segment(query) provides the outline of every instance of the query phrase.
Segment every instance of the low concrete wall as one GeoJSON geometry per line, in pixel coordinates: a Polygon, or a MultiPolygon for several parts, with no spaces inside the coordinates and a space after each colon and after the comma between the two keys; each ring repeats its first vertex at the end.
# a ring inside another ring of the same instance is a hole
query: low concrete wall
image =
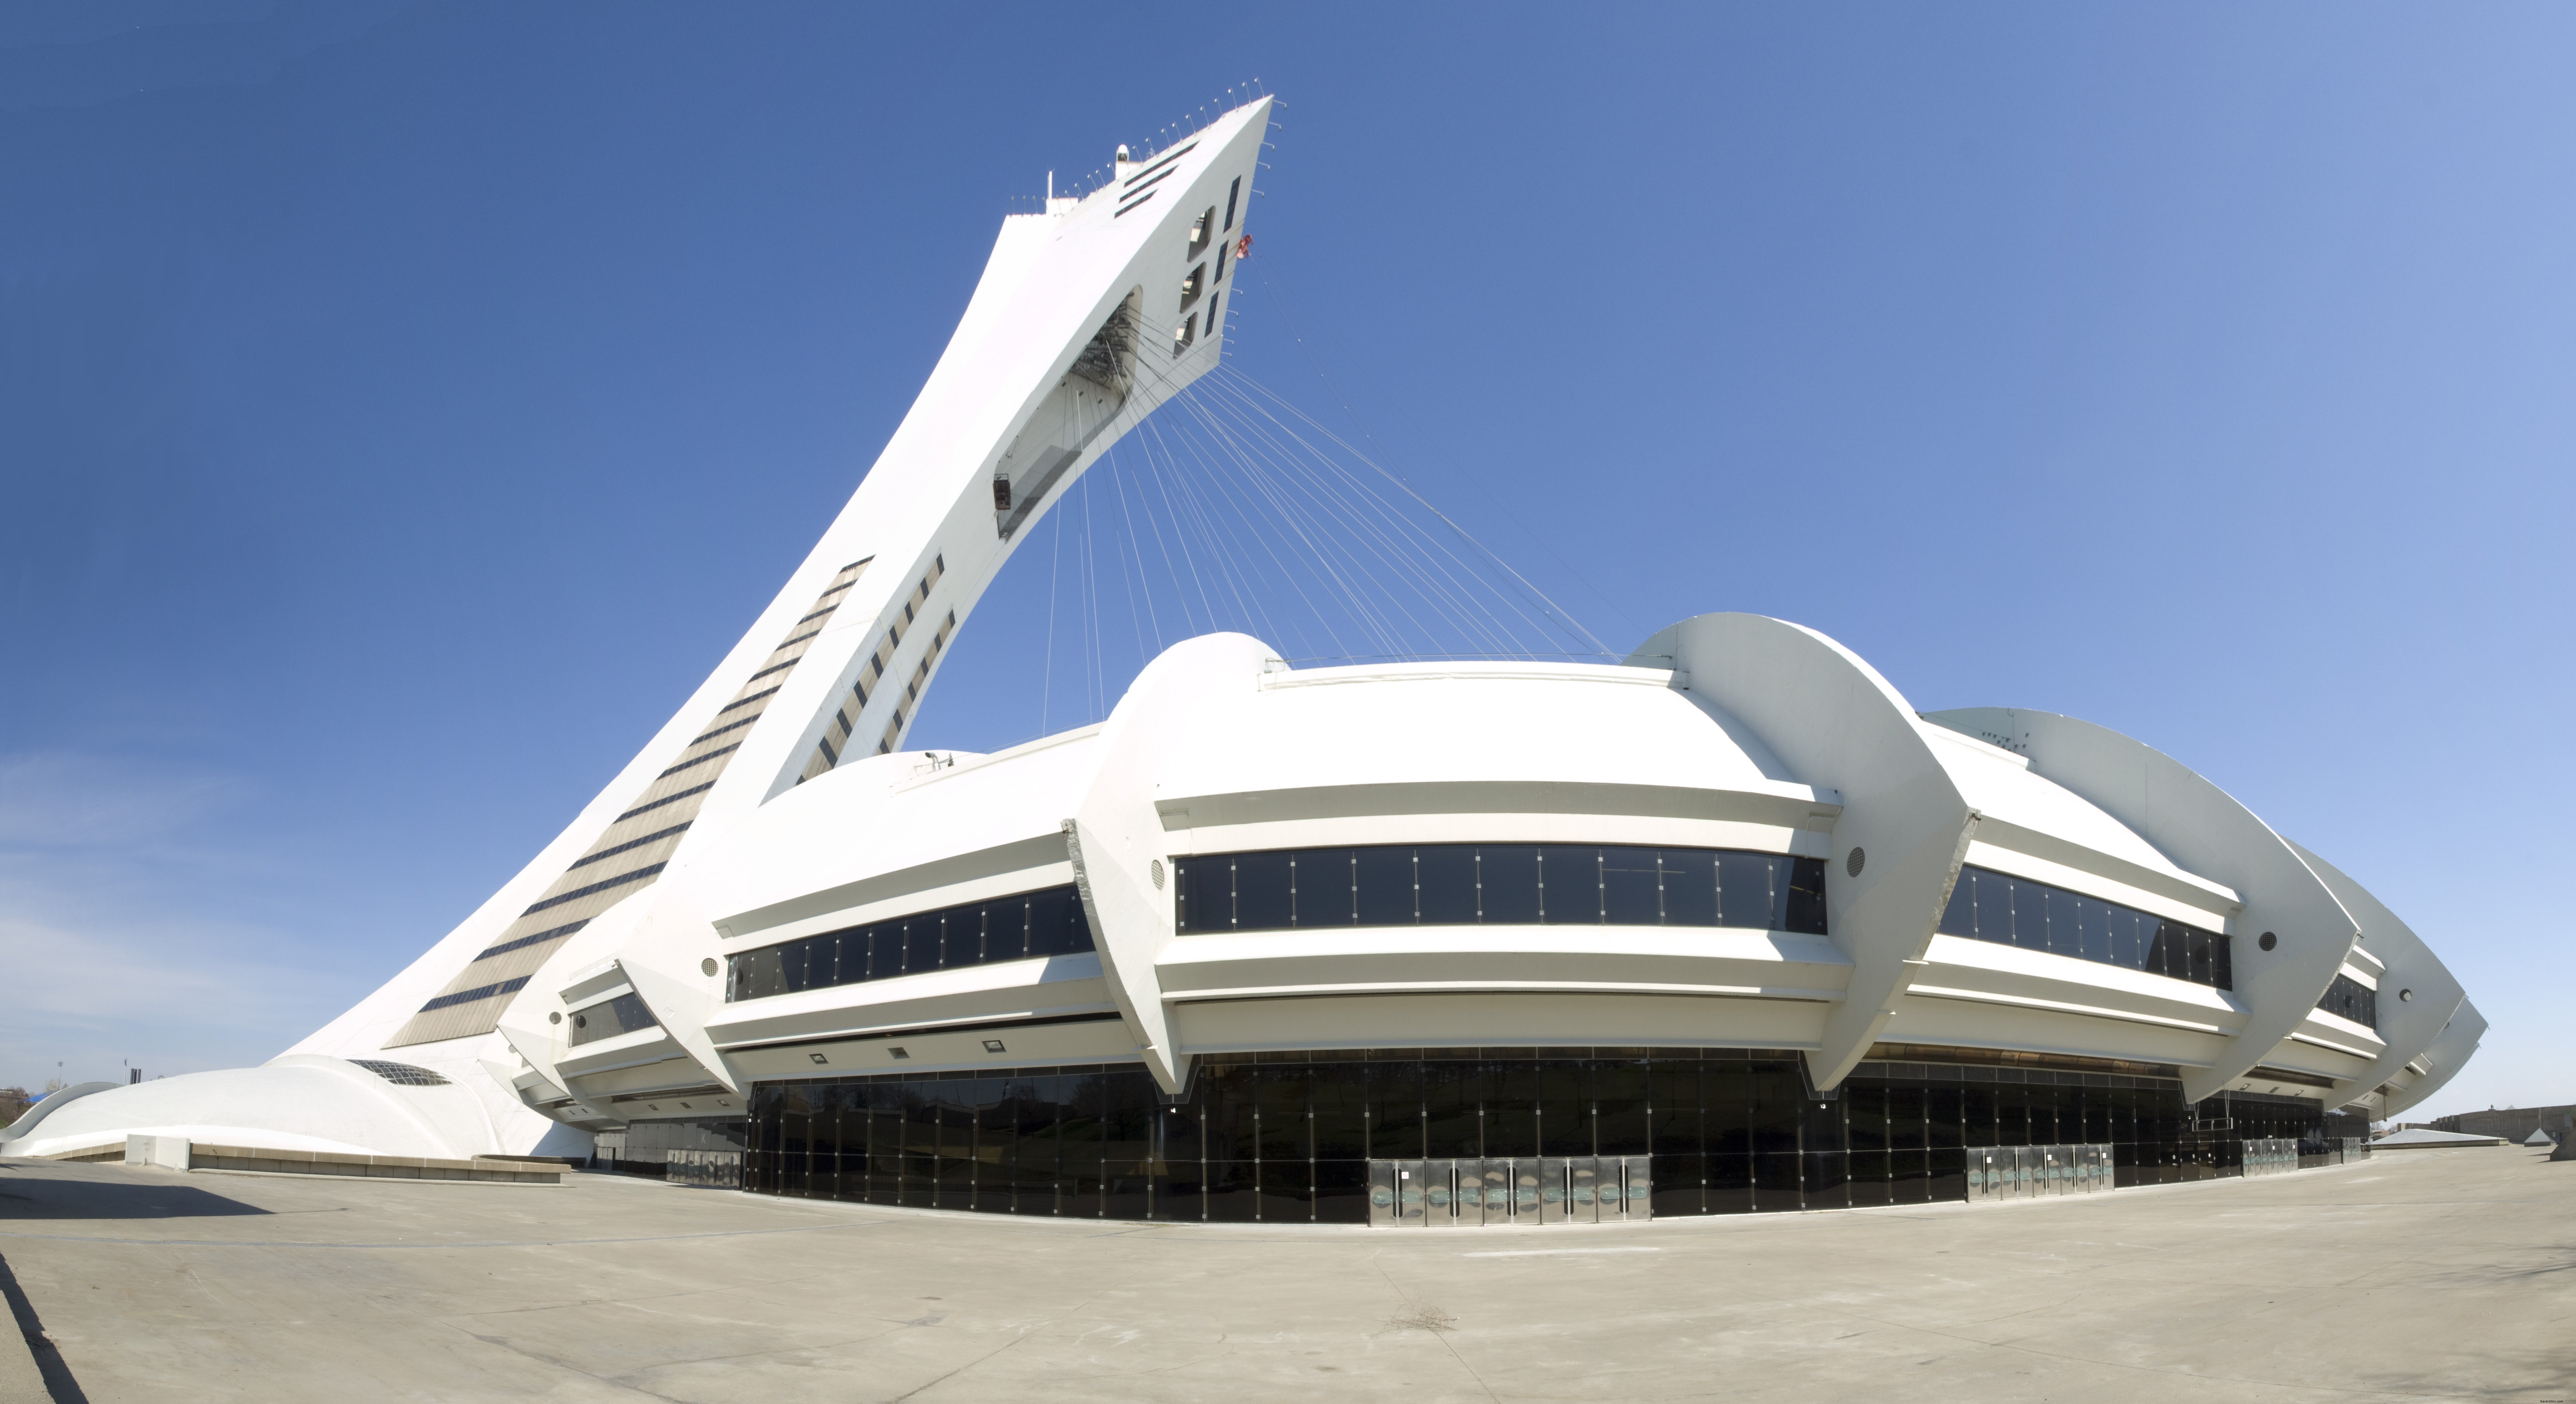
{"type": "Polygon", "coordinates": [[[480,1159],[470,1161],[409,1157],[370,1156],[198,1144],[189,1148],[188,1168],[409,1179],[464,1180],[507,1183],[560,1184],[561,1168],[514,1160],[480,1159]]]}

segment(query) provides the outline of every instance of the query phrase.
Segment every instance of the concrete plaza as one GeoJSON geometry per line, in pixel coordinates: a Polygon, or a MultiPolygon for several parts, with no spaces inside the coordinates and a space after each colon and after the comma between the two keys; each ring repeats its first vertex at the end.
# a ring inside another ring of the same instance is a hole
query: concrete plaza
{"type": "Polygon", "coordinates": [[[1413,1231],[1028,1220],[773,1199],[586,1174],[557,1187],[338,1180],[0,1160],[0,1258],[86,1399],[800,1401],[1401,1399],[1407,1401],[1573,1399],[2255,1401],[2370,1398],[2576,1401],[2576,1167],[2517,1147],[2390,1154],[2356,1166],[2078,1198],[1525,1230],[1413,1231]]]}

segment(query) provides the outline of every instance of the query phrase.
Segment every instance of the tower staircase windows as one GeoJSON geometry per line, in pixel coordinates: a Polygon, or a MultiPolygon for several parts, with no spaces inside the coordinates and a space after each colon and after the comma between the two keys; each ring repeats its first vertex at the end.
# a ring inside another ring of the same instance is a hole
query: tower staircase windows
{"type": "Polygon", "coordinates": [[[1214,207],[1210,206],[1192,223],[1186,257],[1196,258],[1206,250],[1216,231],[1215,220],[1216,212],[1214,207]]]}

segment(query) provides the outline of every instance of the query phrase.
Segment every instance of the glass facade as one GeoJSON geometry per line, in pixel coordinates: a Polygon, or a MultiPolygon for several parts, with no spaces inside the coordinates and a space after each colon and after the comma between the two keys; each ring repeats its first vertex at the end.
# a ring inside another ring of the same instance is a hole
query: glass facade
{"type": "Polygon", "coordinates": [[[1184,1097],[1165,1100],[1140,1065],[1113,1064],[760,1084],[753,1092],[744,1186],[756,1191],[912,1206],[1060,1216],[1247,1222],[1365,1222],[1369,1161],[1558,1156],[1651,1156],[1655,1216],[1850,1207],[1964,1198],[1967,1150],[2079,1143],[2110,1146],[2117,1185],[2164,1183],[2236,1173],[2245,1136],[2313,1137],[2324,1125],[2320,1103],[2284,1098],[2217,1098],[2194,1109],[2171,1078],[1965,1062],[1866,1060],[1832,1097],[1811,1095],[1795,1052],[1757,1050],[1527,1049],[1363,1050],[1204,1058],[1184,1097]]]}
{"type": "Polygon", "coordinates": [[[736,1001],[952,968],[1091,951],[1095,945],[1075,887],[1066,885],[856,926],[730,956],[726,999],[736,1001]]]}
{"type": "Polygon", "coordinates": [[[2318,1001],[2317,1008],[2375,1029],[2376,1025],[2376,991],[2346,975],[2338,974],[2326,992],[2318,1001]]]}
{"type": "Polygon", "coordinates": [[[1938,930],[1942,933],[2112,964],[2223,989],[2233,989],[2230,939],[2224,935],[2060,888],[1971,866],[1963,868],[1938,930]]]}
{"type": "Polygon", "coordinates": [[[658,1027],[659,1021],[639,996],[630,992],[574,1012],[571,1017],[571,1028],[567,1041],[569,1045],[578,1046],[646,1028],[658,1027]]]}
{"type": "Polygon", "coordinates": [[[1728,927],[1826,934],[1823,861],[1815,858],[1725,850],[1541,844],[1441,844],[1319,848],[1185,856],[1174,860],[1180,934],[1427,925],[1530,924],[1728,927]]]}

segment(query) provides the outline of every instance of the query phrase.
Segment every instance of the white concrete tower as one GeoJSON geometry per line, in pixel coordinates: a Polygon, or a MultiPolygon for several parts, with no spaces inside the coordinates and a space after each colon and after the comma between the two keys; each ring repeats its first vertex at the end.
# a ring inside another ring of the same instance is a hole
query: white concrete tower
{"type": "MultiPolygon", "coordinates": [[[[1272,102],[1265,96],[1154,152],[1119,151],[1108,182],[1080,197],[1048,198],[1044,212],[1006,217],[966,312],[916,401],[849,501],[736,646],[626,768],[496,895],[386,985],[285,1055],[394,1060],[428,1067],[473,1090],[481,1112],[412,1138],[370,1138],[387,1150],[434,1155],[526,1150],[552,1129],[506,1085],[522,1068],[499,1030],[514,1000],[596,918],[643,922],[652,903],[634,899],[765,802],[850,758],[898,749],[947,648],[1026,530],[1119,438],[1214,364],[1224,344],[1233,278],[1272,102]]],[[[391,1094],[361,1079],[323,1094],[262,1091],[260,1075],[285,1073],[275,1064],[225,1077],[253,1079],[225,1099],[265,1144],[346,1141],[328,1128],[368,1123],[364,1110],[328,1104],[391,1094]]],[[[602,987],[653,980],[630,954],[602,987]]]]}

